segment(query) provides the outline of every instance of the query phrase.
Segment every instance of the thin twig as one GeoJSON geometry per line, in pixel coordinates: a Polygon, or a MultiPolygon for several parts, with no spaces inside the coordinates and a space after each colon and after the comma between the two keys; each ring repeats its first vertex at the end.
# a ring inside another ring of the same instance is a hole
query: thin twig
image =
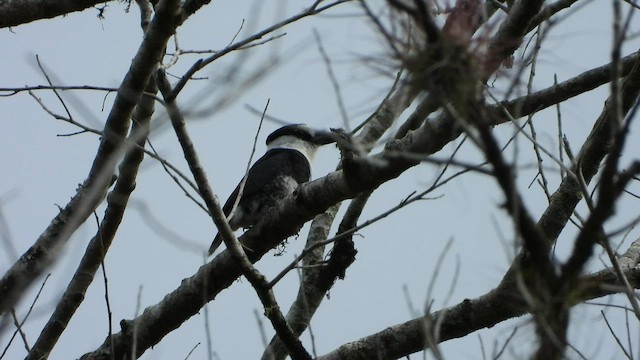
{"type": "Polygon", "coordinates": [[[426,341],[433,355],[437,359],[443,359],[443,356],[438,346],[440,335],[439,337],[441,321],[444,317],[440,317],[438,322],[437,320],[435,324],[431,321],[434,320],[429,315],[431,312],[431,305],[435,299],[433,297],[433,289],[435,288],[435,284],[447,254],[453,243],[453,239],[449,239],[438,257],[429,281],[429,283],[425,300],[425,333],[426,341]]]}
{"type": "Polygon", "coordinates": [[[603,310],[600,311],[600,312],[605,323],[611,334],[618,345],[619,349],[623,351],[624,354],[627,359],[633,359],[633,357],[628,353],[619,337],[615,334],[615,332],[611,326],[603,310]]]}
{"type": "MultiPolygon", "coordinates": [[[[113,330],[112,317],[112,312],[110,302],[108,288],[108,279],[107,275],[104,260],[104,256],[101,259],[101,266],[103,278],[105,303],[107,312],[108,332],[110,341],[111,351],[111,359],[113,360],[115,356],[115,351],[113,342],[112,338],[113,330]]],[[[97,241],[101,244],[103,243],[100,220],[95,210],[93,214],[96,222],[97,228],[97,232],[96,237],[97,241]]],[[[105,253],[104,248],[101,252],[105,253]]]]}
{"type": "Polygon", "coordinates": [[[502,355],[505,351],[508,345],[514,337],[518,331],[518,327],[516,325],[512,331],[503,344],[500,349],[492,358],[494,360],[498,360],[502,355]]]}
{"type": "Polygon", "coordinates": [[[35,95],[32,91],[28,91],[29,95],[33,97],[38,104],[43,108],[43,110],[56,119],[67,122],[81,128],[83,130],[73,134],[75,135],[87,132],[93,133],[98,135],[102,135],[102,132],[96,129],[91,128],[80,123],[76,121],[69,117],[65,117],[54,112],[47,107],[42,100],[35,95]]]}
{"type": "Polygon", "coordinates": [[[349,120],[342,94],[340,85],[338,80],[333,70],[332,64],[331,60],[326,51],[324,47],[320,36],[317,29],[313,28],[313,34],[315,39],[318,47],[318,50],[324,62],[329,79],[333,87],[335,96],[337,103],[339,111],[341,115],[343,121],[344,129],[349,132],[350,131],[349,120]]]}
{"type": "Polygon", "coordinates": [[[272,279],[269,283],[270,288],[274,287],[287,273],[296,267],[298,263],[315,249],[340,240],[345,237],[353,234],[360,230],[373,224],[416,201],[425,200],[426,195],[447,183],[451,180],[467,172],[469,170],[464,170],[455,174],[439,183],[435,183],[427,189],[417,194],[413,194],[402,200],[399,204],[376,216],[366,221],[340,233],[326,240],[317,242],[311,246],[304,249],[300,254],[272,279]]]}
{"type": "Polygon", "coordinates": [[[270,101],[270,97],[266,103],[261,116],[254,138],[252,148],[246,167],[243,178],[240,183],[237,195],[232,207],[227,216],[228,222],[232,217],[243,195],[243,193],[246,183],[251,165],[255,154],[257,142],[263,123],[270,101]]]}
{"type": "Polygon", "coordinates": [[[257,33],[231,45],[215,54],[205,59],[201,59],[194,63],[190,69],[183,75],[179,81],[173,88],[172,92],[168,97],[168,99],[175,99],[186,84],[195,73],[212,62],[224,56],[229,53],[238,49],[244,47],[270,33],[292,23],[305,17],[320,13],[333,7],[353,0],[336,0],[336,1],[319,8],[316,6],[320,3],[315,3],[310,7],[300,13],[267,28],[257,33]]]}
{"type": "Polygon", "coordinates": [[[28,318],[32,311],[45,285],[51,274],[49,273],[45,278],[42,283],[27,312],[27,313],[21,322],[17,324],[15,332],[12,335],[0,356],[0,360],[5,356],[13,340],[18,333],[20,333],[27,351],[31,351],[30,350],[26,341],[26,337],[22,330],[22,327],[28,318]]]}
{"type": "MultiPolygon", "coordinates": [[[[531,134],[533,147],[538,165],[538,175],[540,176],[542,188],[548,201],[550,201],[550,194],[548,186],[548,182],[542,165],[543,161],[538,144],[537,135],[533,121],[533,114],[528,117],[527,121],[531,134]]],[[[527,85],[527,95],[532,94],[533,85],[539,52],[541,48],[542,36],[541,34],[542,30],[542,24],[539,25],[536,38],[535,49],[533,53],[529,79],[527,85]]],[[[563,163],[560,159],[559,163],[563,163]]]]}

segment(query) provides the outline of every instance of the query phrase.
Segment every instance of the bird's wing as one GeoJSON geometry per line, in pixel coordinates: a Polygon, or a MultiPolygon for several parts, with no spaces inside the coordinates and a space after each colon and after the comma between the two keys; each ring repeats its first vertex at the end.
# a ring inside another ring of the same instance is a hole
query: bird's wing
{"type": "MultiPolygon", "coordinates": [[[[249,169],[242,196],[245,199],[250,197],[256,193],[270,180],[283,173],[286,173],[293,176],[298,183],[302,183],[308,181],[310,177],[310,166],[304,156],[298,151],[287,149],[272,149],[262,157],[249,169]],[[268,157],[270,161],[265,161],[268,157]],[[295,174],[301,174],[299,177],[295,174]]],[[[239,183],[227,200],[223,208],[223,212],[228,216],[232,209],[238,195],[241,183],[239,183]]],[[[222,242],[222,238],[218,232],[208,251],[209,255],[213,254],[217,248],[222,242]]]]}
{"type": "MultiPolygon", "coordinates": [[[[247,174],[247,179],[243,191],[242,197],[246,198],[250,197],[259,191],[266,182],[274,178],[283,172],[293,175],[297,173],[303,173],[302,177],[295,179],[300,183],[308,181],[310,176],[310,170],[309,165],[305,157],[299,151],[288,149],[272,149],[252,165],[247,174]],[[296,169],[297,166],[304,166],[304,169],[296,169]],[[300,158],[305,161],[294,161],[300,158]],[[302,171],[293,171],[295,170],[304,170],[302,171]],[[269,161],[265,161],[268,157],[269,161]]],[[[239,192],[241,183],[240,182],[227,200],[223,208],[224,213],[228,215],[231,211],[239,192]]]]}

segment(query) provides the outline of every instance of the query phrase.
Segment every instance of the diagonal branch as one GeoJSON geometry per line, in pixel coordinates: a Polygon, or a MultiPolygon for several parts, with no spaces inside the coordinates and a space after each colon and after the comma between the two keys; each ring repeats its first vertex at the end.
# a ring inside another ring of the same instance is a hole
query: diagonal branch
{"type": "MultiPolygon", "coordinates": [[[[205,59],[201,59],[194,63],[188,71],[184,74],[173,88],[172,93],[168,95],[168,99],[175,99],[177,96],[194,74],[209,64],[233,51],[244,48],[253,42],[261,39],[268,34],[308,16],[312,16],[336,6],[353,0],[336,0],[336,1],[318,8],[316,2],[311,6],[300,13],[271,26],[263,30],[240,41],[234,43],[213,55],[205,59]]],[[[189,14],[192,10],[191,7],[195,5],[200,6],[200,1],[187,1],[184,6],[185,14],[189,14]]]]}
{"type": "MultiPolygon", "coordinates": [[[[519,295],[510,291],[505,291],[499,287],[475,299],[466,299],[455,305],[435,312],[424,317],[416,318],[400,324],[390,326],[379,332],[341,346],[326,355],[319,356],[316,360],[375,359],[397,359],[422,350],[425,346],[425,322],[428,317],[431,323],[439,325],[439,343],[450,340],[463,337],[478,330],[492,327],[505,320],[521,316],[527,313],[523,298],[519,295]]],[[[572,298],[572,302],[567,306],[574,306],[585,301],[624,291],[613,270],[609,268],[593,274],[581,277],[578,282],[581,292],[572,298]]],[[[632,287],[636,289],[640,289],[640,269],[636,268],[638,257],[628,252],[637,252],[638,239],[623,257],[623,270],[632,287]]]]}
{"type": "MultiPolygon", "coordinates": [[[[602,112],[596,121],[592,130],[576,158],[575,164],[571,169],[572,173],[580,174],[587,185],[598,171],[601,161],[609,152],[613,129],[612,124],[614,120],[610,101],[607,101],[602,112]]],[[[551,197],[550,204],[539,219],[538,224],[545,234],[546,239],[553,243],[557,238],[569,219],[578,203],[582,199],[583,195],[578,182],[574,177],[566,176],[562,181],[558,188],[551,197]]],[[[628,112],[632,104],[632,100],[638,97],[640,93],[640,67],[635,67],[633,72],[624,73],[627,75],[621,96],[625,105],[623,112],[628,112]]],[[[633,57],[634,63],[629,64],[629,72],[635,63],[640,65],[640,58],[637,53],[633,57]]],[[[506,276],[504,281],[511,277],[512,274],[506,276]]]]}
{"type": "MultiPolygon", "coordinates": [[[[85,294],[94,277],[97,270],[102,263],[119,227],[128,203],[129,197],[134,189],[138,170],[144,156],[143,148],[150,128],[150,122],[154,109],[154,100],[149,97],[142,97],[134,113],[132,129],[129,139],[138,144],[129,149],[120,166],[119,176],[114,188],[107,198],[107,209],[96,235],[92,238],[69,285],[58,302],[54,311],[28,355],[27,360],[46,358],[56,344],[60,336],[84,299],[85,294]]],[[[154,81],[150,81],[145,90],[150,93],[154,93],[157,91],[154,81]]]]}
{"type": "MultiPolygon", "coordinates": [[[[254,251],[247,254],[251,262],[256,262],[270,249],[274,247],[283,239],[295,233],[301,225],[340,201],[354,197],[363,192],[372,190],[389,180],[394,178],[419,162],[418,160],[408,160],[399,154],[425,155],[434,153],[461,134],[453,122],[445,116],[432,121],[426,122],[419,128],[410,132],[403,138],[392,142],[387,146],[390,154],[381,154],[367,158],[359,159],[361,177],[356,173],[351,173],[348,181],[346,174],[342,171],[333,172],[324,177],[302,185],[296,193],[286,198],[278,209],[261,223],[255,226],[241,237],[241,242],[254,251]]],[[[143,314],[132,320],[122,322],[122,332],[113,335],[112,339],[117,346],[127,346],[134,323],[138,333],[144,335],[137,339],[138,348],[145,349],[157,343],[165,336],[199,311],[201,307],[234,282],[241,274],[241,270],[228,251],[223,251],[209,263],[204,265],[192,276],[183,280],[179,286],[158,303],[147,308],[143,314]]],[[[109,344],[105,343],[97,351],[108,348],[109,344]]],[[[499,124],[508,119],[494,119],[499,124]]]]}
{"type": "MultiPolygon", "coordinates": [[[[353,262],[356,250],[351,239],[352,235],[343,237],[334,246],[326,266],[320,267],[303,267],[301,282],[296,298],[287,313],[286,317],[294,332],[299,336],[308,328],[311,319],[333,285],[338,278],[343,278],[347,268],[353,262]]],[[[364,154],[368,153],[410,104],[416,95],[410,92],[410,87],[401,83],[401,76],[399,72],[396,81],[377,109],[363,124],[362,130],[354,140],[356,148],[364,154]]],[[[322,262],[325,246],[317,245],[328,238],[329,230],[342,203],[338,203],[314,218],[305,247],[303,261],[303,265],[312,265],[322,262]]],[[[339,229],[347,229],[354,228],[348,226],[356,223],[363,208],[369,197],[360,194],[361,200],[351,201],[339,229]]],[[[263,360],[284,359],[288,353],[287,349],[278,337],[274,335],[262,356],[263,360]]],[[[276,282],[277,277],[271,281],[276,282]]]]}
{"type": "Polygon", "coordinates": [[[188,134],[184,118],[174,99],[170,97],[172,93],[171,87],[163,71],[159,70],[156,76],[159,88],[165,98],[166,106],[173,126],[184,153],[185,158],[194,177],[195,181],[215,224],[220,230],[227,249],[240,267],[244,276],[248,279],[255,290],[264,307],[265,314],[270,320],[276,332],[286,345],[294,360],[311,360],[311,357],[287,323],[280,309],[274,294],[265,276],[256,269],[246,255],[242,246],[236,238],[217,199],[209,185],[206,174],[199,160],[194,146],[188,134]]]}
{"type": "Polygon", "coordinates": [[[67,240],[88,217],[101,202],[111,182],[115,167],[127,147],[123,145],[128,130],[133,109],[139,100],[155,66],[159,63],[167,41],[177,27],[176,16],[179,0],[163,0],[158,4],[155,15],[128,72],[120,86],[103,131],[103,136],[87,178],[71,200],[52,221],[35,243],[5,274],[0,281],[0,315],[4,313],[17,302],[26,288],[52,263],[67,240]]]}
{"type": "Polygon", "coordinates": [[[484,78],[486,79],[497,70],[504,60],[505,60],[519,48],[525,35],[530,31],[529,25],[534,17],[540,10],[545,0],[519,0],[514,3],[510,10],[507,18],[501,25],[496,34],[490,40],[488,46],[488,52],[484,61],[484,78]]]}
{"type": "Polygon", "coordinates": [[[89,0],[69,1],[47,0],[8,0],[0,2],[0,28],[12,27],[38,20],[53,18],[62,15],[66,15],[73,12],[84,10],[106,2],[103,0],[89,0]]]}
{"type": "Polygon", "coordinates": [[[616,92],[612,93],[605,107],[608,111],[608,117],[609,139],[602,139],[607,141],[607,159],[603,168],[599,186],[599,194],[597,202],[578,237],[571,257],[563,267],[563,279],[568,285],[579,275],[586,262],[591,256],[593,252],[593,248],[601,234],[602,226],[607,219],[613,214],[616,201],[623,192],[628,182],[636,176],[640,166],[637,162],[632,165],[630,169],[618,174],[618,162],[622,154],[624,144],[628,136],[628,132],[633,116],[629,117],[622,127],[620,115],[628,113],[637,102],[640,97],[640,61],[638,61],[629,75],[625,78],[618,98],[616,92]]]}

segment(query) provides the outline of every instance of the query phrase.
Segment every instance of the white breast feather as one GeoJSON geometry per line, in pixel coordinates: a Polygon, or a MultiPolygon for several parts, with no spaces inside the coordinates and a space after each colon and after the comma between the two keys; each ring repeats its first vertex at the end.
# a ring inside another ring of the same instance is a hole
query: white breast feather
{"type": "Polygon", "coordinates": [[[304,155],[308,162],[311,164],[315,155],[317,148],[315,145],[300,139],[294,136],[286,135],[288,136],[282,136],[278,138],[271,142],[268,146],[268,150],[275,149],[290,149],[295,150],[299,152],[304,155]]]}

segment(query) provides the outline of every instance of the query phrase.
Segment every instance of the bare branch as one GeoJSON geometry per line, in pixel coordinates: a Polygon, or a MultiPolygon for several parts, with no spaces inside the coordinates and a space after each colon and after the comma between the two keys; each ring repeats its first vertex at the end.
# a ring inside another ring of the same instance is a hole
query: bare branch
{"type": "Polygon", "coordinates": [[[23,331],[22,326],[24,325],[35,306],[36,303],[39,298],[44,287],[51,274],[47,274],[41,285],[28,310],[22,321],[18,322],[16,316],[14,309],[11,310],[14,320],[16,327],[16,329],[7,343],[3,351],[0,355],[0,359],[4,358],[13,340],[18,333],[20,333],[24,343],[26,350],[29,351],[30,349],[26,341],[26,337],[23,331]]]}
{"type": "MultiPolygon", "coordinates": [[[[517,317],[526,313],[522,298],[516,293],[496,288],[488,293],[473,299],[466,299],[458,304],[431,314],[432,322],[440,322],[440,342],[462,337],[480,329],[489,328],[507,319],[517,317]]],[[[400,324],[390,326],[379,332],[345,344],[325,355],[319,356],[317,360],[326,360],[374,358],[397,359],[425,348],[424,317],[419,317],[400,324]]],[[[568,306],[573,306],[586,300],[592,299],[619,292],[618,282],[611,269],[606,269],[597,273],[581,278],[578,287],[582,289],[568,306]]],[[[623,269],[633,288],[640,289],[640,270],[634,268],[636,264],[631,264],[623,269]]]]}
{"type": "Polygon", "coordinates": [[[494,37],[489,41],[488,48],[489,50],[484,61],[484,78],[486,79],[497,70],[504,60],[508,58],[520,45],[525,35],[530,31],[529,26],[532,22],[532,18],[539,12],[544,2],[543,0],[522,0],[514,3],[510,10],[507,18],[501,25],[494,37]]]}
{"type": "Polygon", "coordinates": [[[163,71],[159,70],[157,74],[159,88],[165,98],[167,109],[173,126],[199,190],[216,225],[221,233],[226,246],[231,253],[235,261],[239,264],[243,274],[250,282],[264,306],[265,314],[271,321],[274,328],[288,348],[293,359],[312,359],[297,337],[293,333],[280,310],[273,291],[269,287],[265,277],[254,267],[245,253],[243,248],[236,238],[217,199],[209,185],[206,174],[200,163],[194,146],[186,130],[186,124],[174,100],[170,97],[173,92],[163,71]]]}
{"type": "MultiPolygon", "coordinates": [[[[207,58],[198,60],[181,78],[179,82],[175,85],[169,99],[175,99],[180,92],[192,76],[198,71],[214,61],[233,51],[243,48],[260,39],[268,34],[305,17],[315,15],[338,5],[348,2],[353,0],[336,0],[336,1],[324,6],[320,8],[315,4],[298,14],[271,26],[255,34],[235,43],[230,45],[226,48],[207,58]]],[[[187,13],[191,12],[189,6],[197,0],[186,2],[184,7],[187,13]]]]}
{"type": "Polygon", "coordinates": [[[4,294],[0,299],[0,314],[4,314],[20,297],[23,292],[32,282],[56,258],[57,253],[73,233],[88,217],[102,200],[111,182],[115,167],[125,149],[124,138],[129,128],[131,114],[140,97],[156,64],[158,64],[167,41],[178,25],[175,17],[178,1],[172,0],[160,0],[154,18],[125,78],[120,87],[112,108],[106,121],[102,139],[88,177],[73,198],[52,221],[36,242],[6,273],[0,281],[0,291],[4,294]]]}
{"type": "MultiPolygon", "coordinates": [[[[91,239],[74,275],[64,292],[61,298],[26,359],[40,359],[47,356],[54,347],[84,298],[84,296],[100,265],[104,265],[104,259],[111,244],[114,239],[127,207],[129,198],[135,187],[138,170],[144,156],[142,149],[149,133],[151,117],[154,111],[154,101],[148,97],[142,97],[133,114],[134,120],[129,140],[139,145],[129,148],[120,166],[119,176],[113,189],[107,197],[107,206],[103,220],[99,225],[96,235],[91,239]]],[[[157,91],[154,81],[150,81],[146,88],[147,93],[157,91]]]]}
{"type": "Polygon", "coordinates": [[[18,0],[10,0],[0,2],[0,28],[12,27],[38,20],[53,18],[61,15],[65,15],[73,12],[85,10],[105,2],[104,0],[59,1],[53,0],[30,0],[26,1],[18,0]]]}

